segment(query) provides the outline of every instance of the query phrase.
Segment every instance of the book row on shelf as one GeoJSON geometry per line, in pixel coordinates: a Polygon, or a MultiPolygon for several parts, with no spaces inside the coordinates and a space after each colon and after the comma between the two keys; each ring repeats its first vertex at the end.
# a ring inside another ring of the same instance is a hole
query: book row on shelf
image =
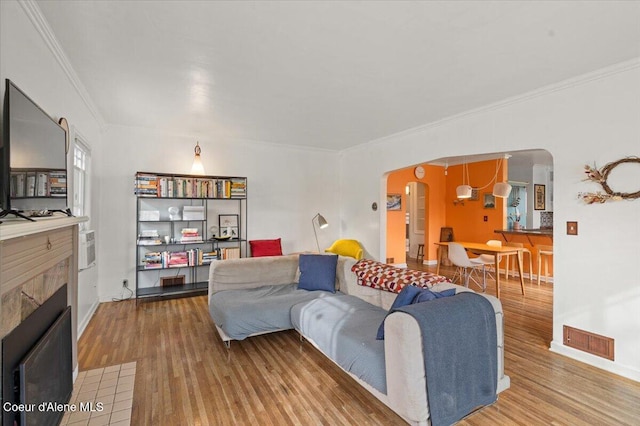
{"type": "Polygon", "coordinates": [[[221,248],[211,251],[207,251],[197,248],[184,251],[174,251],[152,252],[145,253],[142,261],[144,269],[157,269],[176,268],[205,265],[210,264],[212,260],[221,259],[235,259],[240,258],[240,247],[232,247],[230,248],[221,248]]]}
{"type": "Polygon", "coordinates": [[[31,197],[66,197],[67,191],[66,171],[62,170],[52,170],[48,171],[12,171],[10,179],[10,194],[11,198],[31,197]]]}
{"type": "Polygon", "coordinates": [[[175,268],[210,264],[213,259],[217,259],[217,251],[206,251],[197,248],[184,251],[177,251],[173,252],[169,251],[157,252],[149,252],[145,254],[142,260],[145,269],[154,269],[175,268]]]}
{"type": "Polygon", "coordinates": [[[135,194],[140,197],[179,198],[246,198],[246,178],[225,178],[182,176],[160,176],[153,174],[137,173],[135,181],[135,194]]]}
{"type": "Polygon", "coordinates": [[[137,243],[139,245],[157,245],[173,243],[192,244],[204,242],[202,235],[200,235],[198,228],[182,228],[180,236],[177,240],[168,236],[164,237],[164,242],[157,229],[142,230],[138,236],[137,243]]]}

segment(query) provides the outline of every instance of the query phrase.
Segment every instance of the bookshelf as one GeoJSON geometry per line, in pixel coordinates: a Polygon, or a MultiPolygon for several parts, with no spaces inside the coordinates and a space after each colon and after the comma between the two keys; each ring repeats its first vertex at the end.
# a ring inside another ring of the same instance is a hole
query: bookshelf
{"type": "Polygon", "coordinates": [[[247,255],[247,181],[245,177],[214,176],[203,176],[142,172],[136,172],[133,190],[137,200],[136,217],[136,300],[151,297],[184,296],[207,293],[208,288],[208,267],[211,261],[243,257],[247,255]]]}

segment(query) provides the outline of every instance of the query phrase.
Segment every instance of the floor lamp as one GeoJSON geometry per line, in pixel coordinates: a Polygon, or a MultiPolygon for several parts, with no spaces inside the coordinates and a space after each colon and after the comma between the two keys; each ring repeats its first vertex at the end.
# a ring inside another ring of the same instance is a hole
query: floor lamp
{"type": "Polygon", "coordinates": [[[312,223],[317,246],[318,250],[318,253],[320,253],[320,249],[317,235],[316,226],[316,220],[317,218],[317,223],[319,228],[322,229],[326,228],[328,225],[328,223],[324,217],[319,213],[317,213],[312,219],[312,223]]]}

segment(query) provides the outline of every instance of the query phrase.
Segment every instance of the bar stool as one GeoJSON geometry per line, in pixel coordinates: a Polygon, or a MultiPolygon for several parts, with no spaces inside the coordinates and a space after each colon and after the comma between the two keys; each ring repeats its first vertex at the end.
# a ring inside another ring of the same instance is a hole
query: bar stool
{"type": "Polygon", "coordinates": [[[542,258],[544,255],[545,269],[545,283],[548,282],[548,265],[549,257],[553,255],[553,246],[539,245],[538,248],[537,262],[538,262],[537,284],[540,285],[541,268],[542,258]]]}
{"type": "MultiPolygon", "coordinates": [[[[506,246],[522,248],[523,256],[523,266],[524,264],[524,254],[528,255],[529,265],[529,269],[530,281],[533,285],[533,278],[532,257],[532,253],[528,248],[524,248],[523,243],[512,242],[508,242],[504,244],[506,246]]],[[[517,255],[508,255],[505,267],[506,268],[505,273],[505,278],[508,279],[512,262],[512,261],[517,261],[517,255]],[[516,256],[516,258],[512,260],[512,256],[516,256]]],[[[517,265],[514,265],[513,269],[514,271],[514,276],[517,269],[517,265]]]]}
{"type": "Polygon", "coordinates": [[[418,261],[421,259],[423,262],[424,260],[424,244],[418,244],[418,248],[416,257],[416,261],[418,261]]]}

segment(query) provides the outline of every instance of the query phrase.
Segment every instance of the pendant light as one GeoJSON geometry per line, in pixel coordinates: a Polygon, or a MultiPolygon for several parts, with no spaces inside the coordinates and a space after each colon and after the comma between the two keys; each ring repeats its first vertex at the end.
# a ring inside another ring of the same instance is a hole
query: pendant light
{"type": "Polygon", "coordinates": [[[459,185],[456,189],[457,199],[466,199],[471,198],[472,194],[472,187],[468,183],[469,179],[468,170],[468,166],[466,162],[463,165],[463,180],[462,185],[459,185]],[[466,180],[464,179],[466,174],[466,180]]]}
{"type": "Polygon", "coordinates": [[[199,142],[197,142],[195,147],[194,150],[195,154],[193,162],[190,173],[193,175],[204,175],[205,173],[203,165],[201,161],[201,157],[200,156],[201,152],[201,148],[199,146],[199,142]]]}
{"type": "MultiPolygon", "coordinates": [[[[476,189],[480,190],[485,189],[495,182],[492,193],[496,197],[503,198],[507,198],[511,192],[512,186],[506,182],[497,182],[499,171],[502,164],[503,158],[496,159],[496,170],[495,174],[489,182],[489,183],[476,189]]],[[[468,165],[465,161],[463,164],[463,180],[462,185],[459,185],[456,189],[457,199],[466,199],[471,198],[473,189],[469,183],[470,179],[468,169],[468,165]]],[[[511,156],[505,156],[505,158],[509,158],[511,156]]]]}
{"type": "Polygon", "coordinates": [[[510,195],[512,188],[512,186],[506,182],[498,182],[494,185],[493,190],[493,194],[495,197],[506,198],[510,195]]]}
{"type": "MultiPolygon", "coordinates": [[[[497,162],[495,180],[496,182],[493,188],[492,192],[495,197],[504,198],[508,198],[512,190],[512,186],[506,182],[497,182],[497,178],[499,171],[500,167],[502,164],[503,158],[500,158],[497,162]]],[[[504,157],[507,159],[511,157],[509,154],[504,157]]]]}

